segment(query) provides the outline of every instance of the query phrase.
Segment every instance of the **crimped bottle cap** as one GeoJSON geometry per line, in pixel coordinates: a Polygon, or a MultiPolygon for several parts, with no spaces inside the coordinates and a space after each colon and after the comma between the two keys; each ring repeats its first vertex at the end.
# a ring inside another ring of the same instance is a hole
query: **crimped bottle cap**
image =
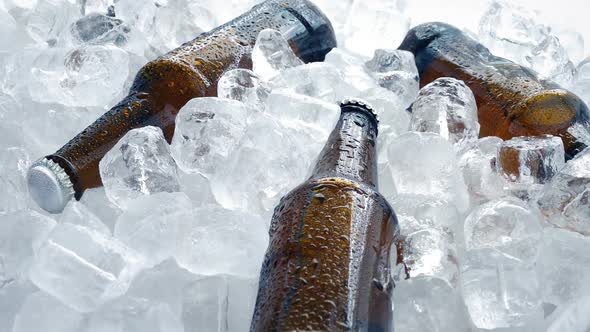
{"type": "Polygon", "coordinates": [[[62,212],[67,203],[73,198],[75,193],[72,182],[69,177],[61,166],[49,159],[43,158],[34,163],[28,170],[27,179],[29,192],[34,201],[42,208],[48,212],[53,213],[58,213],[62,212]]]}
{"type": "Polygon", "coordinates": [[[358,98],[344,98],[339,104],[339,105],[343,110],[346,108],[351,107],[364,109],[366,112],[372,115],[374,119],[377,123],[379,122],[378,117],[373,107],[366,101],[362,99],[358,98]]]}

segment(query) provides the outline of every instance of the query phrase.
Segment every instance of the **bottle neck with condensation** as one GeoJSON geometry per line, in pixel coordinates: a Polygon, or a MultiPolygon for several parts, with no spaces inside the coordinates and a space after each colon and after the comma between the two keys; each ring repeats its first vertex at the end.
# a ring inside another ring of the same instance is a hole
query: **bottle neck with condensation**
{"type": "Polygon", "coordinates": [[[378,121],[372,110],[364,105],[343,103],[340,118],[336,126],[330,135],[319,157],[311,177],[313,179],[331,177],[341,177],[377,188],[377,159],[375,146],[378,132],[378,121]]]}

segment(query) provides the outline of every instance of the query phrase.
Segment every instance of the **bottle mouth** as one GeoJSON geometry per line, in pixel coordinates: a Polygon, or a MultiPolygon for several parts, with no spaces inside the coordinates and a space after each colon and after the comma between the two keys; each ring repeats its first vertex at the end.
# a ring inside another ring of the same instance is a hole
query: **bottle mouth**
{"type": "Polygon", "coordinates": [[[63,168],[58,164],[51,160],[46,158],[42,158],[34,163],[29,169],[27,175],[27,181],[29,192],[34,201],[43,209],[48,212],[54,214],[61,213],[69,201],[73,198],[75,193],[72,182],[63,168]]]}
{"type": "Polygon", "coordinates": [[[364,100],[359,98],[345,98],[339,103],[340,109],[341,107],[341,112],[358,112],[362,113],[367,114],[369,119],[374,122],[376,128],[378,128],[379,120],[377,115],[374,109],[371,104],[364,100]]]}

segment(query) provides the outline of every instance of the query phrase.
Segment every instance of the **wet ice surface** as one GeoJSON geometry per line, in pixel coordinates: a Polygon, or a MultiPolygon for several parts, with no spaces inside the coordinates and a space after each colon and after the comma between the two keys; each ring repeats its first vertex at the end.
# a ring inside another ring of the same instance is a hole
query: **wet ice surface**
{"type": "MultiPolygon", "coordinates": [[[[5,0],[0,2],[0,238],[0,332],[58,331],[63,332],[136,332],[247,331],[255,300],[260,266],[267,244],[270,217],[281,196],[305,180],[340,112],[335,102],[347,96],[362,97],[373,105],[380,119],[378,143],[380,190],[397,212],[403,238],[404,264],[395,268],[394,316],[396,331],[582,331],[587,331],[590,275],[590,150],[564,164],[563,147],[557,138],[503,140],[493,137],[477,139],[476,106],[462,82],[446,79],[419,92],[418,73],[411,53],[395,50],[414,18],[408,15],[405,1],[316,1],[333,22],[341,47],[330,52],[324,63],[302,64],[275,31],[263,32],[253,54],[254,70],[237,69],[224,74],[217,87],[219,98],[192,99],[178,114],[176,133],[169,147],[159,129],[145,128],[129,132],[100,165],[105,187],[87,191],[80,202],[70,202],[61,215],[46,215],[29,199],[23,175],[32,160],[54,151],[123,97],[138,69],[149,60],[240,14],[258,0],[211,1],[5,0]]],[[[493,1],[472,19],[480,24],[470,31],[495,53],[529,67],[577,92],[583,100],[590,101],[590,66],[580,33],[546,25],[533,12],[505,2],[493,1]]],[[[454,12],[452,16],[436,18],[454,23],[474,13],[454,12]]],[[[434,1],[423,0],[420,6],[438,11],[434,1]]]]}

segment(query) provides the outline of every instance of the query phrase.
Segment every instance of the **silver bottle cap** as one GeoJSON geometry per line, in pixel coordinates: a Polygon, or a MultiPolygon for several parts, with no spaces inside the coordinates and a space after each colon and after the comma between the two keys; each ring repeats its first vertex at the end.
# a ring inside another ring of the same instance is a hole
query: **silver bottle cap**
{"type": "Polygon", "coordinates": [[[72,182],[62,167],[56,163],[46,158],[42,158],[34,163],[28,170],[27,179],[29,192],[34,201],[42,208],[48,212],[53,213],[61,213],[69,201],[73,198],[75,193],[72,182]]]}
{"type": "Polygon", "coordinates": [[[378,117],[373,107],[366,101],[360,98],[344,98],[339,104],[340,107],[343,108],[348,106],[359,107],[364,109],[370,113],[378,124],[379,121],[378,117]]]}

